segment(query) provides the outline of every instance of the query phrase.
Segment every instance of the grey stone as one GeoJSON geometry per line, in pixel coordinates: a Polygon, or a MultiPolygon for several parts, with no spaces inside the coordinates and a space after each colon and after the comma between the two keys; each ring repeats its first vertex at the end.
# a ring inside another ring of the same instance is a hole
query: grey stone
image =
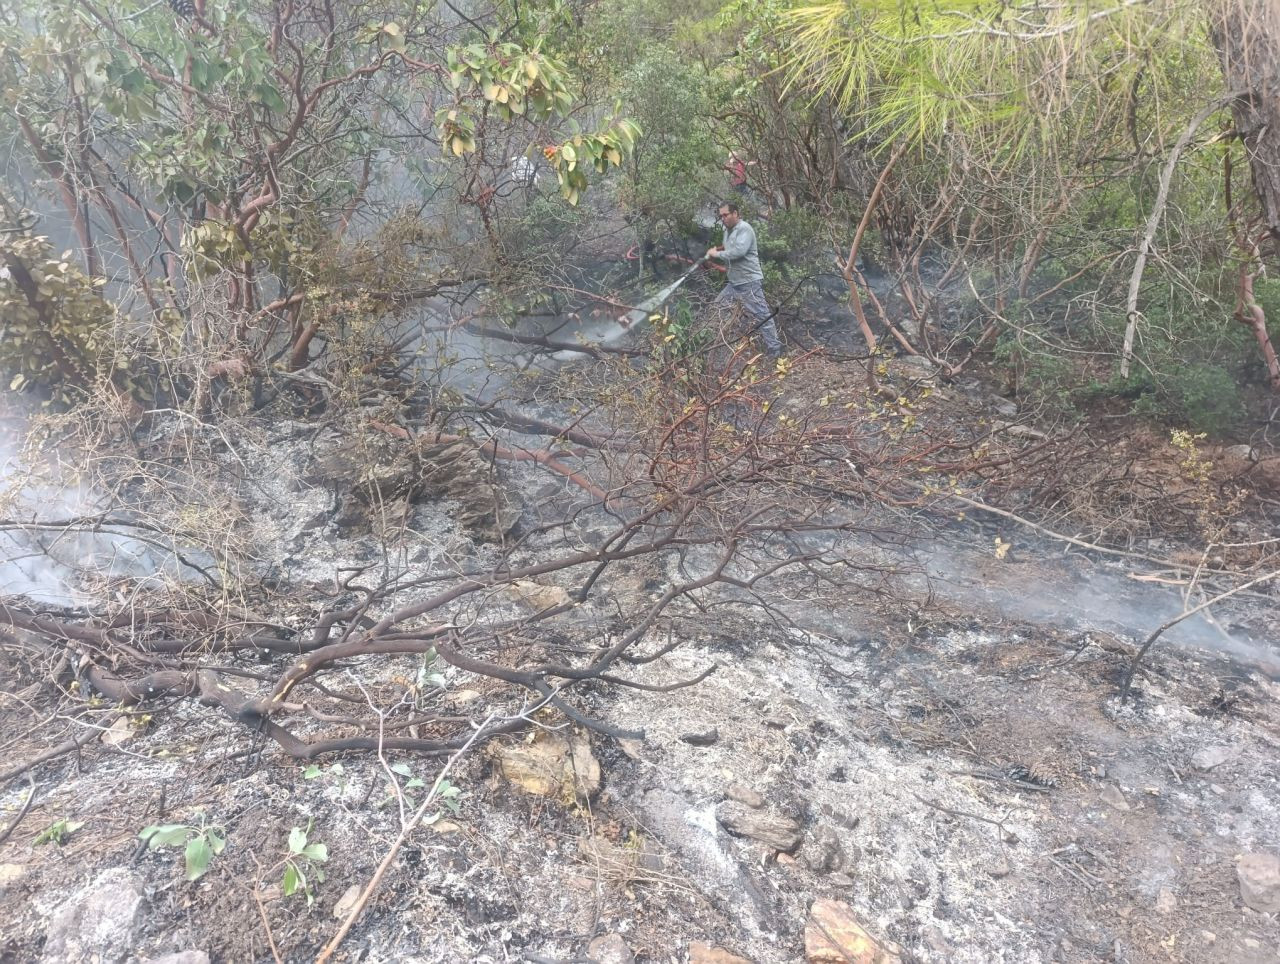
{"type": "Polygon", "coordinates": [[[762,808],[766,802],[764,796],[756,791],[739,784],[732,784],[726,790],[725,794],[728,799],[736,801],[754,809],[762,808]]]}
{"type": "Polygon", "coordinates": [[[800,825],[791,818],[753,809],[735,801],[726,801],[716,808],[716,818],[730,833],[755,839],[777,850],[791,852],[800,844],[802,837],[800,825]]]}
{"type": "Polygon", "coordinates": [[[1006,431],[1011,436],[1033,440],[1043,440],[1048,437],[1046,433],[1029,425],[1021,424],[1012,424],[1007,427],[1006,431]]]}
{"type": "Polygon", "coordinates": [[[356,906],[361,890],[359,885],[353,884],[346,889],[334,906],[333,915],[337,920],[344,920],[356,906]]]}
{"type": "Polygon", "coordinates": [[[1258,451],[1248,444],[1238,444],[1225,447],[1222,452],[1226,455],[1231,456],[1252,462],[1258,461],[1258,451]]]}
{"type": "Polygon", "coordinates": [[[1002,879],[1009,876],[1012,872],[1011,866],[1005,858],[999,857],[987,868],[987,872],[993,879],[1002,879]]]}
{"type": "Polygon", "coordinates": [[[680,735],[680,740],[688,744],[699,747],[708,747],[718,742],[719,738],[718,730],[715,726],[703,731],[697,731],[685,733],[680,735]]]}
{"type": "Polygon", "coordinates": [[[904,355],[896,359],[898,366],[913,368],[930,374],[935,370],[936,366],[925,357],[918,355],[904,355]]]}
{"type": "Polygon", "coordinates": [[[4,896],[16,887],[29,873],[29,869],[26,865],[11,863],[2,863],[0,867],[0,896],[4,896]]]}
{"type": "Polygon", "coordinates": [[[1155,906],[1156,912],[1165,915],[1173,913],[1176,909],[1177,905],[1177,901],[1176,896],[1170,888],[1165,887],[1160,889],[1156,899],[1155,906]]]}
{"type": "Polygon", "coordinates": [[[202,951],[194,950],[185,950],[166,954],[157,958],[150,959],[146,964],[210,964],[210,959],[208,954],[202,951]]]}
{"type": "Polygon", "coordinates": [[[1129,811],[1131,807],[1118,787],[1109,784],[1100,792],[1100,799],[1114,808],[1121,811],[1129,811]]]}
{"type": "Polygon", "coordinates": [[[323,527],[329,522],[330,518],[333,513],[329,510],[325,510],[316,513],[304,521],[299,531],[302,533],[310,532],[323,527]]]}
{"type": "Polygon", "coordinates": [[[92,881],[55,910],[48,924],[43,960],[51,964],[78,964],[82,962],[99,961],[109,964],[124,961],[132,948],[143,902],[142,888],[139,879],[125,868],[111,868],[101,873],[92,881]]]}
{"type": "Polygon", "coordinates": [[[1192,765],[1199,770],[1208,771],[1228,762],[1235,758],[1235,752],[1232,748],[1224,746],[1216,746],[1203,748],[1195,753],[1191,758],[1192,765]]]}
{"type": "Polygon", "coordinates": [[[1237,872],[1242,898],[1245,904],[1254,910],[1266,913],[1280,913],[1280,856],[1267,853],[1249,853],[1242,856],[1237,866],[1237,872]]]}
{"type": "Polygon", "coordinates": [[[990,398],[991,407],[999,414],[1011,418],[1016,416],[1018,412],[1018,408],[1017,404],[1010,400],[1002,397],[993,395],[990,398]]]}
{"type": "Polygon", "coordinates": [[[596,964],[633,964],[635,957],[621,936],[617,934],[609,934],[594,939],[588,944],[587,957],[596,964]]]}
{"type": "Polygon", "coordinates": [[[809,869],[817,873],[834,872],[844,869],[846,857],[840,836],[833,828],[824,825],[818,828],[811,838],[806,842],[802,856],[802,860],[809,869]]]}
{"type": "Polygon", "coordinates": [[[922,936],[926,945],[945,960],[951,959],[955,953],[955,948],[947,938],[940,928],[935,925],[928,925],[922,931],[922,936]]]}

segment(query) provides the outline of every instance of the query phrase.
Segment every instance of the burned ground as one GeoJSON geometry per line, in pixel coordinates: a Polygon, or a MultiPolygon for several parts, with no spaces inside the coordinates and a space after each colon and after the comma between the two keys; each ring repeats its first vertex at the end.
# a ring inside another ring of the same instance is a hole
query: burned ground
{"type": "MultiPolygon", "coordinates": [[[[791,534],[792,544],[840,559],[842,578],[787,570],[763,588],[723,585],[675,603],[640,642],[650,652],[678,643],[636,677],[652,688],[709,676],[674,693],[581,684],[576,706],[609,727],[645,730],[644,741],[612,739],[541,708],[526,729],[459,756],[448,778],[461,793],[403,844],[336,960],[606,960],[599,938],[615,935],[639,961],[686,961],[699,941],[759,962],[804,960],[809,909],[821,897],[847,902],[867,931],[916,961],[1274,961],[1280,924],[1242,903],[1236,863],[1243,853],[1276,853],[1280,712],[1274,600],[1264,589],[1171,630],[1143,664],[1130,702],[1117,693],[1140,639],[1179,607],[1198,557],[1177,572],[1148,561],[1185,544],[1202,486],[1165,484],[1154,469],[1110,473],[1105,460],[1078,464],[1004,504],[1042,520],[1040,531],[979,510],[905,511],[884,503],[838,536],[791,534]],[[1129,549],[1098,554],[1045,536],[1127,480],[1129,549]],[[552,750],[576,772],[540,787],[512,774],[511,755],[552,750]],[[599,786],[576,784],[589,759],[600,767],[599,786]]],[[[219,961],[312,960],[335,933],[444,761],[390,750],[293,761],[272,741],[192,700],[173,698],[129,709],[104,740],[122,708],[81,689],[52,687],[47,664],[14,656],[2,717],[6,765],[20,766],[68,738],[84,745],[11,778],[0,801],[14,830],[0,846],[0,956],[13,960],[149,960],[189,950],[219,961]],[[157,823],[217,828],[228,843],[198,882],[185,881],[180,848],[147,849],[137,833],[157,823]],[[311,874],[312,902],[281,888],[292,828],[327,847],[323,881],[311,874]],[[63,819],[81,823],[60,845],[33,843],[37,833],[63,819]]],[[[333,574],[396,562],[419,568],[493,565],[501,557],[483,519],[448,492],[364,503],[314,467],[349,441],[340,425],[281,420],[215,460],[222,471],[253,482],[234,491],[260,566],[277,590],[273,623],[304,627],[345,591],[333,574]]],[[[439,719],[477,720],[476,707],[521,707],[495,680],[417,656],[358,656],[334,667],[326,682],[374,707],[429,706],[439,719]]],[[[602,591],[563,617],[563,638],[606,638],[666,588],[707,568],[711,546],[615,564],[602,591]]],[[[521,510],[515,561],[540,559],[564,534],[543,525],[569,515],[573,540],[605,532],[576,483],[521,461],[493,475],[521,510]]],[[[911,364],[889,376],[902,394],[883,418],[963,424],[991,399],[983,387],[936,384],[911,364]]],[[[796,364],[793,383],[806,398],[850,397],[860,376],[817,358],[796,364]]],[[[493,593],[490,612],[520,612],[556,604],[573,585],[550,578],[493,593]]],[[[568,369],[525,382],[521,412],[546,417],[567,380],[600,377],[568,369]]],[[[214,662],[237,680],[267,679],[273,656],[246,651],[214,662]]],[[[298,707],[283,718],[303,736],[327,728],[314,708],[298,707]]],[[[1177,478],[1177,457],[1151,445],[1136,460],[1177,478]]],[[[531,654],[563,642],[540,630],[516,641],[531,654]]],[[[1013,433],[1006,450],[1035,454],[1041,438],[1013,433]]],[[[180,426],[159,425],[150,444],[179,445],[180,426]]],[[[375,483],[394,489],[394,471],[377,470],[375,483]]]]}

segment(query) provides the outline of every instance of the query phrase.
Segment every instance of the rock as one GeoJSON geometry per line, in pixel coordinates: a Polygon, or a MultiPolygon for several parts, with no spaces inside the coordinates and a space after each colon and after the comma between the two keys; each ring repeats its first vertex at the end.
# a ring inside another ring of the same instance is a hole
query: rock
{"type": "Polygon", "coordinates": [[[1165,887],[1160,889],[1156,899],[1155,906],[1156,912],[1165,915],[1173,913],[1177,906],[1177,899],[1172,889],[1165,887]]]}
{"type": "Polygon", "coordinates": [[[997,413],[1008,418],[1012,418],[1016,416],[1018,412],[1018,408],[1017,404],[1010,400],[1002,397],[994,395],[990,397],[990,405],[997,413]]]}
{"type": "Polygon", "coordinates": [[[1108,784],[1100,793],[1100,799],[1114,808],[1121,811],[1127,811],[1132,808],[1125,798],[1121,790],[1114,785],[1108,784]]]}
{"type": "Polygon", "coordinates": [[[755,839],[779,851],[790,852],[800,845],[802,837],[800,825],[791,818],[753,809],[735,801],[726,801],[716,808],[716,818],[730,833],[755,839]]]}
{"type": "Polygon", "coordinates": [[[809,869],[817,873],[835,872],[844,869],[846,857],[840,836],[832,827],[821,826],[805,845],[802,860],[809,869]]]}
{"type": "Polygon", "coordinates": [[[936,366],[925,357],[918,355],[903,355],[895,360],[896,367],[914,369],[918,372],[933,373],[936,366]]]}
{"type": "Polygon", "coordinates": [[[315,513],[302,523],[299,532],[304,533],[313,531],[322,528],[327,525],[333,513],[327,509],[326,510],[315,513]]]}
{"type": "Polygon", "coordinates": [[[518,600],[528,605],[538,612],[568,604],[571,598],[566,590],[558,586],[540,584],[533,580],[521,579],[513,582],[507,586],[507,591],[518,600]]]}
{"type": "Polygon", "coordinates": [[[339,920],[345,920],[355,906],[361,892],[360,886],[353,884],[346,889],[333,907],[333,917],[339,920]]]}
{"type": "Polygon", "coordinates": [[[621,936],[617,934],[609,934],[594,939],[588,944],[587,957],[596,964],[634,964],[635,957],[621,936]]]}
{"type": "Polygon", "coordinates": [[[706,747],[715,744],[719,739],[719,733],[717,727],[712,727],[702,731],[695,731],[682,734],[679,737],[681,741],[694,746],[701,747],[706,747]]]}
{"type": "Polygon", "coordinates": [[[1256,911],[1267,913],[1280,913],[1280,856],[1266,853],[1251,853],[1242,856],[1237,866],[1237,871],[1242,898],[1246,905],[1256,911]]]}
{"type": "Polygon", "coordinates": [[[133,947],[143,901],[141,882],[126,868],[111,868],[101,873],[90,883],[57,908],[48,922],[43,960],[52,964],[77,964],[90,961],[123,962],[133,947]]]}
{"type": "Polygon", "coordinates": [[[27,876],[29,869],[26,865],[11,863],[2,863],[0,867],[0,896],[4,896],[27,876]]]}
{"type": "Polygon", "coordinates": [[[1006,430],[1009,435],[1014,437],[1035,440],[1043,440],[1048,437],[1046,433],[1031,426],[1019,423],[1008,425],[1006,430]]]}
{"type": "Polygon", "coordinates": [[[147,964],[210,964],[210,959],[208,954],[202,951],[194,950],[185,950],[166,954],[157,958],[148,959],[147,964]]]}
{"type": "Polygon", "coordinates": [[[507,780],[532,794],[558,797],[569,802],[575,798],[591,799],[601,788],[601,769],[585,737],[573,732],[567,735],[538,731],[531,742],[491,745],[490,753],[497,762],[502,774],[507,780]]]}
{"type": "Polygon", "coordinates": [[[1256,449],[1247,444],[1238,444],[1224,447],[1221,452],[1227,456],[1249,462],[1254,462],[1258,461],[1258,453],[1256,449]]]}
{"type": "Polygon", "coordinates": [[[337,512],[333,518],[334,525],[341,529],[354,529],[369,526],[368,507],[351,496],[346,496],[342,500],[337,512]]]}
{"type": "Polygon", "coordinates": [[[928,925],[921,931],[924,943],[944,960],[951,960],[955,954],[955,948],[937,925],[928,925]]]}
{"type": "Polygon", "coordinates": [[[1202,748],[1191,757],[1191,763],[1196,769],[1207,772],[1234,759],[1236,755],[1232,748],[1224,746],[1202,748]]]}
{"type": "Polygon", "coordinates": [[[857,921],[850,906],[846,902],[820,898],[813,903],[804,931],[806,961],[810,964],[900,964],[900,949],[893,943],[876,941],[857,921]]]}
{"type": "Polygon", "coordinates": [[[766,802],[764,796],[757,792],[739,784],[732,784],[726,790],[725,794],[728,799],[736,801],[754,809],[762,808],[766,802]]]}
{"type": "Polygon", "coordinates": [[[620,739],[616,741],[625,756],[634,761],[640,761],[644,760],[643,751],[644,742],[640,740],[626,739],[620,739]]]}
{"type": "Polygon", "coordinates": [[[829,878],[829,882],[834,886],[841,888],[848,889],[853,887],[855,883],[854,879],[845,873],[832,873],[829,878]]]}
{"type": "Polygon", "coordinates": [[[689,945],[689,964],[753,964],[750,960],[713,945],[703,942],[695,941],[689,945]]]}
{"type": "Polygon", "coordinates": [[[987,868],[987,872],[993,879],[1002,879],[1009,876],[1013,870],[1005,858],[999,857],[987,868]]]}
{"type": "Polygon", "coordinates": [[[109,728],[102,733],[100,739],[103,744],[110,746],[118,746],[128,742],[138,734],[127,716],[119,716],[109,728]]]}

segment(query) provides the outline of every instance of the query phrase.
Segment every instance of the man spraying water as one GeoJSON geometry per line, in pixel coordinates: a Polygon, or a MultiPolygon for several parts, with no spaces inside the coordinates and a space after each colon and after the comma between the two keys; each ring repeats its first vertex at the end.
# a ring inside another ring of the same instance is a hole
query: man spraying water
{"type": "Polygon", "coordinates": [[[705,257],[725,261],[728,266],[728,282],[716,298],[714,303],[722,310],[728,310],[737,304],[758,322],[753,330],[758,331],[770,359],[779,359],[783,350],[777,328],[763,292],[763,276],[758,255],[756,235],[751,225],[741,218],[737,204],[726,202],[719,206],[718,216],[725,229],[724,243],[708,249],[705,257]]]}

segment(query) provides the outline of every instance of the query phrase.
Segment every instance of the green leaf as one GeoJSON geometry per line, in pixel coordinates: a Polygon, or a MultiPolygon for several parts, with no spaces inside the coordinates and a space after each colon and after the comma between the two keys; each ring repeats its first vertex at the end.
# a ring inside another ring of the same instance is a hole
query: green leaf
{"type": "Polygon", "coordinates": [[[288,847],[291,853],[296,854],[300,854],[307,845],[307,834],[301,827],[294,827],[290,832],[288,839],[288,847]]]}
{"type": "Polygon", "coordinates": [[[313,764],[304,769],[303,778],[305,780],[312,780],[317,778],[322,775],[323,770],[317,765],[313,764]]]}
{"type": "Polygon", "coordinates": [[[226,839],[216,829],[211,829],[206,832],[213,854],[216,856],[222,853],[226,844],[226,839]]]}
{"type": "Polygon", "coordinates": [[[263,82],[255,88],[256,100],[273,112],[282,113],[286,111],[286,103],[274,86],[263,82]]]}
{"type": "Polygon", "coordinates": [[[294,864],[288,863],[285,869],[282,882],[284,897],[292,896],[298,889],[300,880],[305,880],[294,864]]]}
{"type": "Polygon", "coordinates": [[[327,861],[328,857],[327,845],[320,843],[315,843],[305,847],[302,852],[303,856],[312,861],[321,862],[327,861]]]}
{"type": "Polygon", "coordinates": [[[392,764],[389,768],[392,772],[402,776],[409,777],[413,775],[412,770],[407,763],[400,763],[392,764]]]}
{"type": "Polygon", "coordinates": [[[149,849],[156,849],[160,847],[179,845],[186,841],[192,829],[184,825],[163,825],[156,827],[146,828],[154,832],[150,836],[149,849]]]}
{"type": "Polygon", "coordinates": [[[212,849],[204,834],[198,834],[189,841],[185,850],[185,876],[188,881],[194,881],[200,878],[207,870],[213,856],[212,849]]]}

